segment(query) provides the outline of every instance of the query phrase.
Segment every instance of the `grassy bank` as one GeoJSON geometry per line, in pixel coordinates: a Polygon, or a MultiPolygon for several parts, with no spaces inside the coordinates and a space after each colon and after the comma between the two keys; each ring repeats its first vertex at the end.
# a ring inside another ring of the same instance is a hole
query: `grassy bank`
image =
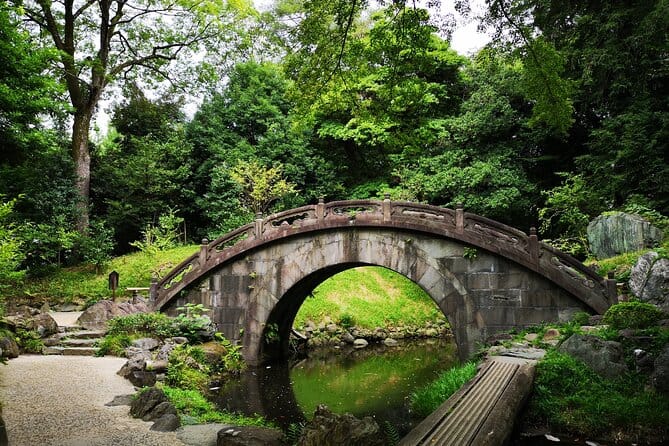
{"type": "Polygon", "coordinates": [[[346,270],[332,277],[321,284],[314,290],[313,295],[307,298],[297,314],[294,325],[300,327],[310,321],[317,323],[329,320],[344,325],[354,325],[364,328],[384,327],[402,325],[421,326],[430,321],[443,320],[444,316],[428,295],[417,285],[407,278],[387,269],[379,267],[363,267],[346,270]]]}

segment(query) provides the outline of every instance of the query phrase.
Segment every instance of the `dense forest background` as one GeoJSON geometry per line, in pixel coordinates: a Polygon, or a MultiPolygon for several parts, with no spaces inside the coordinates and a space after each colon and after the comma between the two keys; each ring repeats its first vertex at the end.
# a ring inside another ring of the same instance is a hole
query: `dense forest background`
{"type": "Polygon", "coordinates": [[[104,262],[113,253],[124,253],[178,233],[185,242],[213,238],[251,220],[255,212],[272,212],[325,200],[390,197],[452,207],[462,202],[466,209],[527,231],[530,226],[539,226],[541,237],[579,256],[587,255],[585,229],[589,220],[603,211],[626,210],[648,215],[669,213],[669,0],[486,0],[483,13],[473,13],[467,1],[455,2],[461,17],[476,21],[493,37],[488,45],[469,57],[451,49],[448,38],[457,24],[435,1],[369,0],[277,0],[260,12],[250,0],[207,1],[115,0],[83,1],[0,1],[0,277],[5,282],[23,273],[39,275],[61,265],[104,262]],[[109,128],[102,133],[91,128],[103,100],[111,104],[109,128]],[[185,112],[185,104],[195,97],[200,105],[192,117],[185,112]]]}

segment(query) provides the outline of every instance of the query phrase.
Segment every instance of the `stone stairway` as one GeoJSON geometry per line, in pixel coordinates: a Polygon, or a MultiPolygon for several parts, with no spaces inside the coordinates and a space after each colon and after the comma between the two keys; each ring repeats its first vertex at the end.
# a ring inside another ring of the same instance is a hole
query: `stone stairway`
{"type": "Polygon", "coordinates": [[[90,330],[86,330],[80,327],[61,327],[62,331],[46,340],[42,353],[46,355],[60,355],[83,356],[93,356],[97,353],[98,349],[94,344],[105,335],[105,331],[90,330]]]}
{"type": "Polygon", "coordinates": [[[45,346],[42,353],[46,355],[94,356],[99,349],[94,344],[103,337],[107,332],[100,330],[88,330],[78,325],[76,321],[82,312],[52,312],[51,314],[54,319],[58,323],[59,329],[58,333],[45,340],[45,346]]]}
{"type": "Polygon", "coordinates": [[[534,372],[534,361],[505,357],[492,357],[485,363],[475,378],[462,388],[400,441],[399,446],[435,445],[450,446],[500,446],[505,443],[511,432],[515,418],[531,388],[534,372]]]}

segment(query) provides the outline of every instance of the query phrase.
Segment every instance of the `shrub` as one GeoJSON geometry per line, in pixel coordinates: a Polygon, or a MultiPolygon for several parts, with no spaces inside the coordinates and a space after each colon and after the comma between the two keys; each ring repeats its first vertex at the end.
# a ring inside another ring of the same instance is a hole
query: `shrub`
{"type": "Polygon", "coordinates": [[[118,334],[106,335],[104,338],[97,343],[98,350],[95,356],[101,356],[110,355],[122,357],[125,356],[125,349],[131,345],[133,339],[127,334],[122,333],[118,334]]]}
{"type": "Polygon", "coordinates": [[[581,311],[576,313],[575,313],[573,317],[573,322],[579,325],[587,325],[589,322],[590,315],[586,312],[581,311]]]}
{"type": "Polygon", "coordinates": [[[411,394],[411,406],[418,416],[426,416],[430,414],[461,387],[475,376],[478,365],[474,362],[468,362],[460,366],[452,368],[441,374],[439,378],[434,382],[416,391],[411,394]]]}
{"type": "Polygon", "coordinates": [[[652,304],[634,301],[622,302],[612,306],[607,310],[603,318],[603,322],[618,330],[627,328],[638,329],[648,328],[664,317],[664,313],[652,304]]]}
{"type": "Polygon", "coordinates": [[[226,373],[238,374],[246,368],[246,364],[241,353],[241,346],[234,345],[220,333],[216,333],[216,339],[226,348],[226,352],[222,359],[223,366],[226,373]]]}
{"type": "Polygon", "coordinates": [[[17,342],[24,352],[29,353],[41,353],[44,346],[44,344],[38,333],[34,330],[30,330],[18,329],[16,333],[17,338],[17,342]]]}
{"type": "Polygon", "coordinates": [[[177,336],[179,333],[174,324],[173,319],[161,313],[136,313],[131,315],[115,317],[108,321],[108,335],[114,335],[127,334],[125,335],[137,334],[162,338],[177,336]]]}
{"type": "Polygon", "coordinates": [[[170,354],[168,360],[168,369],[166,377],[167,384],[184,389],[197,390],[201,390],[206,389],[209,382],[209,368],[206,364],[206,359],[204,351],[201,348],[184,344],[180,344],[170,354]]]}

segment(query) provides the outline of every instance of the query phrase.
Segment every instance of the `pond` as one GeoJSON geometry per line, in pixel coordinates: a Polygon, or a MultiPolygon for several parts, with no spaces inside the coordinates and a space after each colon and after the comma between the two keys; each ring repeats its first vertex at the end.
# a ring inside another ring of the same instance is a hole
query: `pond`
{"type": "Polygon", "coordinates": [[[309,357],[299,361],[287,361],[247,371],[239,380],[228,383],[214,395],[214,401],[223,409],[250,415],[255,413],[262,415],[283,427],[309,419],[319,404],[325,404],[335,413],[351,413],[357,417],[373,416],[380,425],[387,421],[402,435],[408,432],[418,420],[412,420],[409,401],[410,394],[415,390],[435,380],[440,373],[458,363],[457,348],[452,340],[431,339],[404,343],[397,347],[371,346],[357,350],[350,348],[310,352],[309,357]]]}

